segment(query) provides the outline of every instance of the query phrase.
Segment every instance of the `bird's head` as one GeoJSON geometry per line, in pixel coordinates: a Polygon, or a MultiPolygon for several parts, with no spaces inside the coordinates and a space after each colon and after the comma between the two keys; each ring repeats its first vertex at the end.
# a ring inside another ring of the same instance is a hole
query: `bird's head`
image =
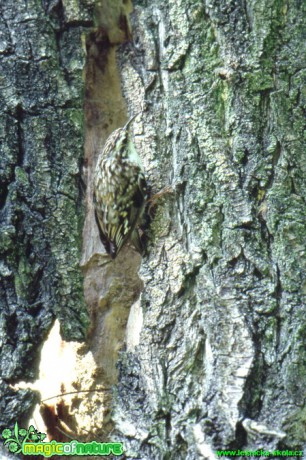
{"type": "Polygon", "coordinates": [[[132,138],[130,131],[130,127],[132,123],[139,114],[136,114],[128,120],[124,127],[117,129],[110,137],[106,144],[105,149],[108,155],[111,154],[119,155],[120,157],[133,156],[134,150],[132,138]]]}

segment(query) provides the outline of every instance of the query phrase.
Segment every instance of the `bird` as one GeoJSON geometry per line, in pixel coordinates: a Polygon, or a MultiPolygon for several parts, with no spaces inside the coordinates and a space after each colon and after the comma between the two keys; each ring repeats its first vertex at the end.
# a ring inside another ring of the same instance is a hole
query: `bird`
{"type": "Polygon", "coordinates": [[[111,133],[98,157],[94,178],[94,200],[95,217],[99,230],[100,237],[107,253],[114,259],[129,240],[138,252],[143,253],[143,246],[138,229],[138,224],[142,221],[148,196],[148,190],[142,163],[133,143],[132,137],[129,128],[138,114],[136,114],[121,128],[117,129],[111,133]]]}

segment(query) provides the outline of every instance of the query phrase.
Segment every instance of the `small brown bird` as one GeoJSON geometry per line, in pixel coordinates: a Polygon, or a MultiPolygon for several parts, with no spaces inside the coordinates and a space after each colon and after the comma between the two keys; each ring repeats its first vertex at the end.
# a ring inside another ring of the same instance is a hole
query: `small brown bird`
{"type": "Polygon", "coordinates": [[[95,215],[102,243],[112,259],[116,257],[123,246],[130,240],[137,250],[141,253],[143,249],[137,226],[143,215],[147,197],[147,186],[141,161],[133,144],[129,129],[131,123],[137,115],[129,120],[124,127],[116,130],[109,136],[102,151],[99,155],[95,172],[94,185],[94,197],[95,215]]]}

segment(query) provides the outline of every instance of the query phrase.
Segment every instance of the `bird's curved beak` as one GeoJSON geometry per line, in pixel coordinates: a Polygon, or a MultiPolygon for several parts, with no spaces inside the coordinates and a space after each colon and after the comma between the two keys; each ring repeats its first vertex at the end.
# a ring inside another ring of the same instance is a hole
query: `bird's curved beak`
{"type": "Polygon", "coordinates": [[[138,113],[131,117],[127,122],[124,127],[124,129],[126,129],[127,130],[132,122],[134,121],[136,117],[142,113],[143,112],[138,112],[138,113]]]}

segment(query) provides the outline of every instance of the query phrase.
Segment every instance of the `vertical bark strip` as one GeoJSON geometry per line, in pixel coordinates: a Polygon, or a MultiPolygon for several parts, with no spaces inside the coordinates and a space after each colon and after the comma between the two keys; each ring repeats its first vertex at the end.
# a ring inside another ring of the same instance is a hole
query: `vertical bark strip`
{"type": "Polygon", "coordinates": [[[0,0],[0,7],[0,76],[1,96],[0,167],[1,175],[0,192],[1,198],[0,213],[0,276],[0,308],[1,352],[0,356],[1,396],[0,425],[5,427],[30,416],[35,397],[29,390],[12,391],[8,385],[22,380],[31,381],[37,377],[40,347],[55,317],[60,319],[63,338],[70,340],[83,340],[88,323],[83,295],[82,280],[79,267],[83,213],[80,169],[83,153],[83,83],[84,51],[82,47],[82,33],[92,26],[92,8],[89,2],[72,5],[69,1],[14,1],[0,0]]]}
{"type": "Polygon", "coordinates": [[[214,449],[301,449],[305,440],[304,390],[305,386],[305,303],[305,156],[302,149],[303,119],[303,95],[302,84],[305,74],[302,58],[302,2],[192,0],[148,1],[135,0],[132,18],[133,47],[122,50],[121,69],[126,100],[134,101],[144,90],[144,131],[138,139],[149,179],[155,192],[170,184],[174,192],[163,197],[151,226],[148,253],[143,260],[140,273],[144,283],[141,305],[133,321],[144,324],[137,339],[121,356],[119,382],[115,413],[119,439],[124,440],[128,458],[155,459],[184,459],[215,458],[214,449]]]}
{"type": "MultiPolygon", "coordinates": [[[[132,248],[126,247],[120,252],[116,260],[111,261],[100,240],[93,210],[93,180],[96,162],[108,136],[116,129],[123,126],[131,115],[139,112],[141,107],[131,107],[123,97],[118,59],[119,47],[128,47],[131,39],[129,17],[132,8],[130,1],[112,0],[96,1],[95,16],[95,26],[86,39],[87,60],[86,65],[85,120],[86,131],[85,136],[85,151],[84,174],[86,185],[86,213],[83,236],[82,268],[84,276],[85,298],[88,304],[91,322],[86,348],[79,353],[94,357],[95,369],[88,369],[83,382],[79,382],[79,387],[108,388],[117,383],[118,375],[117,363],[119,351],[124,344],[127,321],[131,306],[139,296],[142,286],[138,273],[141,257],[132,248]]],[[[90,432],[93,437],[105,439],[114,429],[111,414],[112,402],[112,392],[98,393],[98,402],[92,399],[92,395],[84,396],[82,404],[87,405],[88,409],[94,412],[95,416],[85,418],[85,422],[78,420],[78,424],[85,437],[90,432]]]]}

